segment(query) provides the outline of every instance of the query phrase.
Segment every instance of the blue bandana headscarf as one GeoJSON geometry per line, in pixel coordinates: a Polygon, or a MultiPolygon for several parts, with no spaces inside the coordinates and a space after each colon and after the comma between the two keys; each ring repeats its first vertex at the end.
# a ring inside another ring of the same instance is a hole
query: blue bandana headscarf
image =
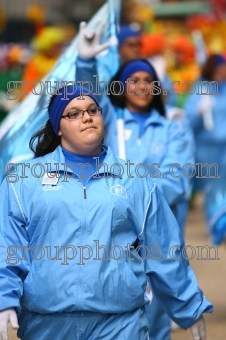
{"type": "Polygon", "coordinates": [[[125,82],[133,73],[141,71],[145,71],[149,73],[152,76],[153,80],[156,80],[156,76],[154,68],[149,63],[142,60],[134,60],[126,65],[122,71],[120,76],[120,80],[122,83],[126,83],[125,82]]]}
{"type": "Polygon", "coordinates": [[[131,37],[139,37],[141,33],[140,32],[139,30],[134,28],[130,25],[122,25],[117,35],[118,43],[120,49],[121,45],[125,42],[125,40],[131,37]]]}
{"type": "Polygon", "coordinates": [[[79,86],[69,85],[64,87],[63,87],[55,97],[49,108],[48,113],[49,111],[49,119],[52,127],[57,137],[58,137],[60,122],[64,110],[71,100],[78,97],[88,96],[93,99],[97,106],[99,106],[99,104],[95,96],[89,92],[86,88],[79,86]]]}
{"type": "Polygon", "coordinates": [[[216,57],[215,58],[214,63],[215,67],[219,66],[226,63],[226,59],[221,55],[219,54],[214,56],[216,57]]]}

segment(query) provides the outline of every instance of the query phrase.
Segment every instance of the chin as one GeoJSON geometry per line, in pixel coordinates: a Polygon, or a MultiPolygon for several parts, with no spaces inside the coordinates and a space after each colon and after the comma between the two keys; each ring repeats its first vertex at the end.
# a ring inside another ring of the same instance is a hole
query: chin
{"type": "Polygon", "coordinates": [[[101,145],[101,141],[102,139],[95,137],[97,138],[92,138],[93,137],[89,138],[86,138],[85,143],[90,146],[93,145],[94,147],[99,145],[100,143],[101,145]]]}
{"type": "Polygon", "coordinates": [[[146,110],[148,113],[150,110],[150,103],[138,103],[136,104],[138,111],[141,110],[146,110]]]}
{"type": "Polygon", "coordinates": [[[152,99],[148,98],[145,96],[138,96],[140,97],[136,98],[136,105],[142,107],[142,108],[146,107],[150,107],[150,106],[152,99]]]}

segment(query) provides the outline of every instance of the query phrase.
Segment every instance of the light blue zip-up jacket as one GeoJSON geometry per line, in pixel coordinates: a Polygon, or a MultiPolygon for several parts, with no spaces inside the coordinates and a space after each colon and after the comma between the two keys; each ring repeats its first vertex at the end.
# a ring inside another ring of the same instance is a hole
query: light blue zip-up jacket
{"type": "Polygon", "coordinates": [[[172,318],[182,327],[187,328],[204,312],[212,312],[212,306],[206,299],[197,284],[195,276],[187,260],[182,255],[184,241],[177,223],[169,207],[157,186],[150,180],[140,178],[132,171],[133,178],[127,177],[125,162],[115,157],[110,148],[103,146],[107,151],[102,170],[89,178],[85,189],[82,183],[68,168],[68,180],[65,176],[65,159],[60,146],[54,152],[31,161],[25,172],[19,170],[8,176],[3,182],[0,189],[0,205],[1,209],[0,222],[0,293],[1,299],[0,310],[15,307],[19,313],[21,308],[42,314],[58,312],[89,311],[107,313],[122,313],[141,307],[149,302],[145,293],[146,285],[146,273],[150,279],[154,292],[172,318]],[[53,172],[59,168],[60,177],[58,183],[50,184],[51,179],[45,179],[46,184],[42,184],[45,177],[43,169],[53,172]],[[140,245],[140,254],[144,261],[138,255],[137,248],[128,248],[136,243],[140,245]]]}
{"type": "MultiPolygon", "coordinates": [[[[225,168],[226,164],[226,88],[226,82],[218,84],[218,94],[214,94],[215,88],[214,84],[209,84],[209,90],[203,83],[202,88],[203,93],[207,93],[209,91],[210,95],[208,96],[204,94],[203,95],[196,93],[192,95],[188,96],[185,106],[188,118],[190,121],[194,132],[196,145],[196,162],[209,164],[216,163],[219,168],[219,172],[225,168]],[[205,128],[203,116],[199,110],[200,103],[208,99],[208,105],[212,114],[213,128],[209,130],[205,128]]],[[[211,179],[199,178],[199,185],[202,189],[211,179]]],[[[203,178],[206,173],[204,169],[203,174],[203,178]]],[[[211,174],[216,176],[214,172],[211,174]]]]}
{"type": "MultiPolygon", "coordinates": [[[[111,147],[116,155],[118,154],[117,137],[117,119],[118,115],[122,115],[124,120],[126,155],[126,159],[133,163],[135,168],[140,163],[145,163],[149,168],[154,180],[163,193],[168,203],[171,207],[175,206],[181,198],[188,198],[190,191],[190,185],[191,179],[189,179],[191,167],[186,168],[186,164],[190,163],[194,165],[194,146],[193,135],[190,141],[185,132],[183,126],[179,126],[174,122],[168,120],[160,115],[156,110],[152,110],[145,123],[142,135],[140,136],[139,125],[128,109],[121,109],[112,105],[107,95],[97,95],[104,116],[106,133],[105,139],[105,143],[111,147]]],[[[95,58],[87,60],[79,57],[76,58],[76,81],[88,81],[92,83],[94,94],[97,93],[96,84],[96,77],[92,76],[97,74],[96,62],[95,58]]],[[[144,173],[144,169],[140,168],[140,174],[144,173]]]]}

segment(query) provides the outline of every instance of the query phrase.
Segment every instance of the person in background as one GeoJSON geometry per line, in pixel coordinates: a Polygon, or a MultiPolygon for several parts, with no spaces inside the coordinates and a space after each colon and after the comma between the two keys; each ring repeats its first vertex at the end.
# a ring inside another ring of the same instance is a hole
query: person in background
{"type": "MultiPolygon", "coordinates": [[[[166,70],[166,66],[165,53],[167,47],[167,43],[165,37],[161,34],[154,34],[146,33],[141,36],[141,52],[142,56],[151,62],[157,73],[159,81],[160,79],[162,90],[164,95],[163,96],[166,108],[166,118],[175,122],[179,127],[183,127],[184,132],[184,136],[187,140],[187,144],[192,151],[193,155],[195,151],[195,144],[194,137],[190,122],[188,118],[184,109],[176,106],[178,96],[171,87],[171,81],[168,74],[166,70]]],[[[192,189],[192,182],[191,186],[188,192],[187,197],[183,197],[178,204],[178,209],[177,219],[180,226],[183,232],[185,228],[187,219],[189,200],[191,195],[192,189]]]]}
{"type": "Polygon", "coordinates": [[[154,182],[150,179],[139,178],[132,169],[131,174],[134,178],[129,178],[127,172],[117,171],[113,165],[119,164],[126,170],[124,161],[116,157],[109,146],[102,143],[104,136],[104,122],[102,116],[102,109],[97,98],[85,89],[68,85],[63,88],[51,99],[48,109],[49,118],[45,126],[32,137],[30,146],[36,157],[30,163],[30,168],[38,164],[45,168],[47,162],[52,169],[50,177],[48,171],[38,178],[33,176],[32,172],[22,178],[19,168],[17,174],[20,178],[14,182],[15,169],[10,170],[0,188],[0,295],[1,299],[0,314],[0,338],[8,340],[7,325],[9,321],[21,340],[66,340],[90,339],[101,340],[130,339],[148,340],[148,322],[145,312],[145,305],[150,303],[150,291],[147,296],[147,276],[156,295],[173,320],[180,324],[183,328],[191,328],[193,339],[206,340],[205,322],[202,314],[212,312],[213,307],[204,296],[198,285],[193,271],[188,262],[179,252],[184,246],[184,241],[176,220],[162,194],[154,182]],[[157,243],[164,254],[176,243],[179,247],[174,254],[179,260],[169,258],[152,259],[149,255],[146,259],[142,249],[151,249],[157,243]],[[88,163],[92,169],[85,177],[80,167],[88,163]],[[103,166],[95,166],[97,157],[103,166]],[[76,248],[83,249],[79,257],[76,248]],[[65,99],[65,90],[68,95],[65,99]],[[65,163],[68,167],[65,172],[65,163]]]}
{"type": "MultiPolygon", "coordinates": [[[[187,145],[193,155],[195,151],[195,144],[194,137],[191,125],[185,111],[182,107],[176,107],[179,103],[179,95],[175,93],[171,85],[172,83],[167,72],[166,54],[167,48],[167,41],[163,34],[157,33],[146,33],[141,35],[141,55],[149,61],[154,67],[156,71],[162,87],[164,96],[163,96],[166,108],[166,118],[175,122],[179,127],[183,127],[184,133],[184,137],[187,141],[187,145]]],[[[182,197],[178,202],[177,207],[177,220],[183,233],[185,229],[186,225],[190,199],[192,191],[192,182],[191,180],[189,189],[186,196],[182,197]]],[[[178,68],[185,59],[184,54],[182,57],[179,49],[179,54],[176,60],[178,68]]],[[[172,329],[175,330],[179,328],[176,324],[172,322],[172,329]]],[[[160,320],[160,312],[156,317],[160,320]]],[[[158,325],[158,321],[155,320],[155,325],[158,325]]]]}
{"type": "MultiPolygon", "coordinates": [[[[112,60],[112,54],[108,53],[109,49],[98,51],[97,58],[98,64],[97,66],[98,72],[101,76],[101,80],[106,81],[104,82],[109,82],[112,77],[117,71],[119,66],[127,62],[141,57],[140,46],[141,48],[140,36],[141,38],[141,31],[136,24],[127,25],[121,25],[118,32],[116,37],[117,39],[117,46],[118,47],[114,46],[115,53],[113,53],[114,56],[112,60]]],[[[93,33],[90,33],[90,36],[93,36],[93,33]]],[[[112,47],[107,45],[108,47],[112,47]]]]}
{"type": "Polygon", "coordinates": [[[226,166],[226,135],[225,131],[226,121],[226,64],[226,60],[224,56],[220,54],[211,54],[208,58],[202,68],[201,72],[201,76],[195,84],[194,89],[194,94],[189,95],[185,104],[185,109],[192,126],[194,133],[196,145],[196,163],[200,164],[198,169],[199,173],[194,182],[194,187],[196,191],[200,190],[204,193],[205,201],[205,213],[209,232],[214,243],[219,244],[224,240],[226,231],[225,206],[225,194],[221,194],[225,191],[226,186],[224,173],[226,166]]]}
{"type": "MultiPolygon", "coordinates": [[[[100,75],[100,79],[108,83],[115,74],[120,66],[128,61],[140,58],[140,38],[141,34],[140,30],[136,24],[131,24],[129,25],[120,25],[119,31],[113,44],[107,45],[109,48],[105,50],[102,49],[97,55],[97,65],[98,75],[100,75]],[[113,49],[114,53],[110,50],[113,49]]],[[[93,36],[93,33],[90,34],[93,36]]]]}
{"type": "MultiPolygon", "coordinates": [[[[183,165],[187,163],[194,163],[194,153],[192,140],[188,139],[185,135],[183,127],[165,118],[165,108],[161,92],[161,87],[153,89],[153,82],[158,82],[158,78],[152,65],[147,60],[139,59],[124,63],[111,81],[108,88],[115,89],[108,95],[102,95],[100,99],[104,114],[106,134],[105,139],[116,154],[120,155],[120,149],[125,147],[126,153],[124,157],[134,164],[145,164],[150,169],[153,164],[158,164],[161,171],[161,176],[158,176],[156,169],[152,169],[155,182],[161,190],[176,217],[178,217],[178,202],[184,197],[186,199],[190,189],[190,179],[184,176],[182,169],[183,165]],[[122,139],[122,144],[118,145],[119,138],[119,134],[117,130],[118,116],[123,117],[124,125],[122,139]],[[180,163],[179,167],[174,167],[174,179],[169,175],[169,171],[171,164],[180,163]],[[123,93],[119,83],[124,84],[124,91],[123,93]],[[125,83],[129,78],[132,83],[125,83]]],[[[86,40],[86,29],[83,22],[81,23],[78,50],[78,56],[76,60],[76,80],[81,81],[90,82],[96,94],[100,91],[96,87],[93,75],[97,74],[95,54],[102,47],[99,44],[100,31],[97,32],[97,38],[93,38],[92,42],[86,40]]],[[[169,316],[165,312],[162,306],[154,295],[152,304],[147,309],[150,325],[151,325],[149,333],[150,339],[167,340],[170,336],[171,325],[169,316]]]]}
{"type": "Polygon", "coordinates": [[[141,33],[139,29],[134,25],[130,24],[131,25],[123,25],[121,26],[117,35],[118,43],[118,50],[120,57],[121,61],[121,65],[131,60],[137,59],[141,57],[141,43],[140,39],[141,37],[141,33]]]}

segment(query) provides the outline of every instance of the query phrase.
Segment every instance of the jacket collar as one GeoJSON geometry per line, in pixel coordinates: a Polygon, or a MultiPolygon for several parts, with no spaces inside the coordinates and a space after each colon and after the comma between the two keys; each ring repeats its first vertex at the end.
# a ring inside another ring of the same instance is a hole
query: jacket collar
{"type": "MultiPolygon", "coordinates": [[[[64,154],[63,154],[61,145],[59,145],[53,152],[45,156],[46,157],[45,162],[50,164],[50,169],[56,169],[56,163],[58,163],[58,167],[59,171],[65,171],[65,166],[66,162],[64,154]]],[[[105,158],[103,162],[107,164],[108,174],[113,176],[114,177],[119,177],[120,171],[119,167],[112,167],[113,164],[118,164],[120,163],[119,159],[115,156],[110,147],[104,144],[102,144],[102,146],[106,152],[106,154],[105,158]]],[[[104,169],[102,166],[99,171],[99,174],[105,174],[104,169]]],[[[68,166],[67,171],[69,173],[73,173],[73,172],[68,166]]],[[[91,177],[97,174],[95,172],[91,177]]],[[[52,171],[55,172],[57,171],[52,171]]]]}
{"type": "MultiPolygon", "coordinates": [[[[156,109],[152,109],[150,112],[149,116],[146,121],[145,125],[150,125],[155,124],[160,125],[164,125],[164,117],[161,116],[156,109]]],[[[131,121],[135,121],[135,120],[130,111],[126,108],[124,110],[124,120],[127,122],[131,121]]]]}

